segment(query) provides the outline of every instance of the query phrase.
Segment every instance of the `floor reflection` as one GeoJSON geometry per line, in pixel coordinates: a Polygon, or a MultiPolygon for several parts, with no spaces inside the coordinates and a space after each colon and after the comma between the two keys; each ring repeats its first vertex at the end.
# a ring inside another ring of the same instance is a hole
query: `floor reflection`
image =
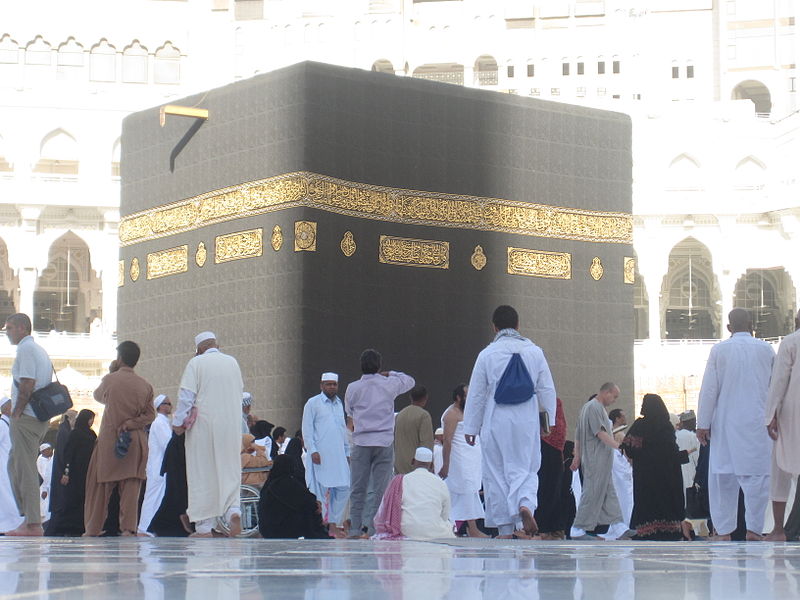
{"type": "Polygon", "coordinates": [[[619,600],[633,598],[678,598],[734,600],[748,598],[783,598],[800,596],[800,545],[787,544],[611,543],[532,543],[491,540],[456,540],[449,543],[337,541],[138,539],[0,539],[0,596],[5,598],[26,597],[170,600],[213,598],[332,600],[356,600],[379,597],[397,600],[445,599],[449,600],[514,599],[619,600]]]}

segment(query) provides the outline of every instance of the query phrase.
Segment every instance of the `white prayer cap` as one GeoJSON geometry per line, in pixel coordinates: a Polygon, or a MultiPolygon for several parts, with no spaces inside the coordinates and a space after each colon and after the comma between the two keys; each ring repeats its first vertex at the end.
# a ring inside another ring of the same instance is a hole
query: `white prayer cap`
{"type": "Polygon", "coordinates": [[[247,392],[243,392],[242,397],[242,406],[250,406],[252,403],[252,398],[251,394],[247,392]]]}
{"type": "Polygon", "coordinates": [[[673,427],[677,426],[680,422],[679,416],[673,413],[669,413],[669,415],[670,421],[673,426],[673,427]]]}
{"type": "Polygon", "coordinates": [[[331,372],[326,372],[322,374],[320,382],[324,382],[329,381],[338,383],[338,374],[331,372]]]}
{"type": "Polygon", "coordinates": [[[443,428],[440,427],[435,430],[434,435],[443,435],[444,431],[443,432],[443,428]]]}
{"type": "Polygon", "coordinates": [[[208,340],[217,339],[214,333],[209,331],[205,331],[195,336],[195,346],[199,346],[203,342],[208,340]]]}
{"type": "Polygon", "coordinates": [[[6,397],[2,397],[4,398],[0,399],[0,407],[4,406],[8,403],[11,402],[10,398],[6,397]]]}
{"type": "Polygon", "coordinates": [[[417,462],[424,463],[431,463],[433,460],[433,452],[429,449],[425,447],[420,447],[416,449],[414,458],[417,462]]]}
{"type": "Polygon", "coordinates": [[[162,403],[168,399],[168,396],[164,394],[159,394],[154,400],[154,409],[158,409],[162,403]]]}
{"type": "Polygon", "coordinates": [[[49,448],[52,448],[51,444],[47,443],[42,443],[39,448],[40,452],[41,452],[49,448]]]}

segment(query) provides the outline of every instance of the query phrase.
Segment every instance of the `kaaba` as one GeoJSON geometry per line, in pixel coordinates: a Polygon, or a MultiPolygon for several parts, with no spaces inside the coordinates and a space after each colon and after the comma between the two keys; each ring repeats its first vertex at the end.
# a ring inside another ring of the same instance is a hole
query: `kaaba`
{"type": "Polygon", "coordinates": [[[606,381],[615,381],[621,389],[620,407],[633,408],[633,255],[631,203],[631,122],[624,114],[405,77],[306,62],[174,101],[174,105],[208,110],[207,119],[172,115],[157,107],[130,115],[123,121],[118,322],[118,337],[137,341],[143,349],[138,371],[160,392],[175,395],[185,363],[194,355],[193,336],[204,329],[216,332],[222,350],[237,357],[257,415],[292,431],[299,426],[304,401],[318,392],[321,372],[338,371],[342,398],[348,382],[360,378],[360,352],[371,347],[382,353],[384,368],[407,372],[428,389],[435,424],[459,383],[468,382],[477,353],[493,339],[491,316],[496,305],[511,304],[520,314],[520,331],[544,349],[572,431],[579,406],[606,381]]]}

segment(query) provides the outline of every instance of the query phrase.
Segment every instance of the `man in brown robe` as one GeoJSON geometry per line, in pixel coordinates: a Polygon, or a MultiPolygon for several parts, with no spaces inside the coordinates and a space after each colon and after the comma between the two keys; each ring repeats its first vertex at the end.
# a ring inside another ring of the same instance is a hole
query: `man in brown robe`
{"type": "Polygon", "coordinates": [[[138,345],[130,341],[124,341],[117,347],[118,359],[112,362],[109,374],[105,376],[94,393],[95,400],[106,406],[99,433],[89,466],[86,487],[85,526],[86,536],[99,536],[107,515],[108,504],[114,488],[118,487],[120,499],[120,529],[123,535],[136,535],[138,506],[141,484],[146,477],[146,466],[148,454],[148,435],[143,429],[155,419],[153,388],[146,380],[134,373],[133,369],[138,362],[140,351],[138,345]],[[130,443],[125,454],[117,442],[123,432],[130,434],[130,443]]]}

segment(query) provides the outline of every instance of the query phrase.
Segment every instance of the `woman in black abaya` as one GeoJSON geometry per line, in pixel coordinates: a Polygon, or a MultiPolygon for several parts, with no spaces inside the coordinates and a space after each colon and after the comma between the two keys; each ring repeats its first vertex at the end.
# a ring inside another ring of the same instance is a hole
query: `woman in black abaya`
{"type": "Polygon", "coordinates": [[[65,486],[63,511],[58,518],[58,522],[52,525],[52,535],[63,536],[81,536],[84,532],[84,513],[86,478],[91,457],[97,437],[91,428],[95,415],[94,411],[83,409],[77,416],[74,427],[69,435],[64,452],[64,473],[59,484],[65,486]]]}
{"type": "Polygon", "coordinates": [[[671,424],[668,411],[661,397],[655,394],[645,394],[640,412],[642,417],[636,420],[619,447],[632,462],[633,472],[634,504],[630,526],[637,532],[633,539],[646,540],[684,540],[681,524],[685,515],[681,464],[688,462],[688,453],[677,448],[674,428],[671,424]]]}

